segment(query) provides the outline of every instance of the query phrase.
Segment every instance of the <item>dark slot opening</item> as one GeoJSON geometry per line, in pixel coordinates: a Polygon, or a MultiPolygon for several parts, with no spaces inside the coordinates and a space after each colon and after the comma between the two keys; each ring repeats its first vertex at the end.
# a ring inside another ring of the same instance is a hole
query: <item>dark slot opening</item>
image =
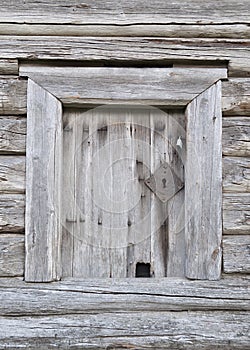
{"type": "Polygon", "coordinates": [[[150,277],[150,263],[137,263],[136,266],[136,277],[150,277]]]}

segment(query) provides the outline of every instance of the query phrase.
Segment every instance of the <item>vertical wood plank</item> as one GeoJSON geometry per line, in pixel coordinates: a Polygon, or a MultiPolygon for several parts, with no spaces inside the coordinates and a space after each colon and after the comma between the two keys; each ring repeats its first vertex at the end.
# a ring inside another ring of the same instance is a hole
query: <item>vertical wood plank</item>
{"type": "Polygon", "coordinates": [[[186,277],[193,279],[208,279],[215,280],[220,278],[221,270],[221,258],[222,214],[222,155],[221,138],[222,128],[221,105],[221,82],[217,82],[201,94],[189,104],[186,111],[187,125],[187,154],[185,170],[185,196],[186,200],[185,209],[185,224],[187,249],[186,266],[186,277]]]}
{"type": "MultiPolygon", "coordinates": [[[[185,236],[185,192],[183,187],[179,192],[176,193],[174,197],[169,200],[168,205],[168,231],[169,229],[168,240],[167,265],[167,277],[185,277],[185,261],[186,257],[185,236]]],[[[184,113],[183,111],[172,113],[168,119],[168,133],[167,137],[169,144],[169,164],[178,177],[184,182],[184,170],[186,150],[186,129],[184,113]]]]}
{"type": "Polygon", "coordinates": [[[61,167],[62,147],[62,107],[61,102],[30,79],[28,82],[28,91],[27,132],[26,191],[26,249],[25,280],[33,282],[45,282],[60,279],[61,275],[60,268],[60,237],[61,233],[60,220],[61,167]]]}

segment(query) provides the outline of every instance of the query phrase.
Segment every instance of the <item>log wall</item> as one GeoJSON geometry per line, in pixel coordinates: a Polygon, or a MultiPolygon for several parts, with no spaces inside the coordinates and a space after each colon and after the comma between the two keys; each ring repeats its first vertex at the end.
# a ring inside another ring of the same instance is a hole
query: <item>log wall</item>
{"type": "Polygon", "coordinates": [[[51,2],[47,0],[24,2],[20,0],[12,2],[1,1],[0,36],[0,277],[1,287],[0,324],[5,329],[0,335],[0,345],[13,349],[25,346],[29,348],[49,348],[55,345],[66,348],[117,349],[131,348],[179,349],[184,346],[188,349],[246,349],[249,345],[249,318],[246,313],[249,308],[249,295],[246,291],[250,268],[250,59],[249,1],[210,0],[201,5],[199,1],[119,1],[67,1],[67,6],[58,1],[51,2]],[[56,59],[56,65],[67,66],[182,67],[227,67],[229,79],[223,82],[223,253],[223,280],[211,286],[179,282],[168,287],[159,283],[157,295],[138,285],[132,296],[127,295],[127,288],[117,291],[112,282],[104,282],[90,286],[84,285],[81,291],[75,291],[75,285],[27,286],[21,282],[24,270],[25,151],[26,137],[26,81],[18,76],[20,63],[54,64],[56,59]],[[54,301],[47,295],[53,287],[58,296],[54,301]],[[168,294],[183,289],[185,293],[180,296],[168,294]],[[198,289],[197,296],[193,291],[198,289]]]}

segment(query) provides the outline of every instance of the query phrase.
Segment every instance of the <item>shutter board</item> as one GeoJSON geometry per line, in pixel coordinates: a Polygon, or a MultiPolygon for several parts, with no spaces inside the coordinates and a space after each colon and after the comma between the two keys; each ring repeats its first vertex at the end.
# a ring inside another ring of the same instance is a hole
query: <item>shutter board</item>
{"type": "MultiPolygon", "coordinates": [[[[151,274],[155,277],[166,277],[167,264],[173,269],[175,264],[172,256],[167,263],[168,237],[168,203],[161,202],[155,193],[146,186],[144,181],[160,167],[162,163],[171,161],[176,173],[183,178],[183,165],[180,159],[177,163],[174,157],[178,136],[181,136],[185,144],[184,113],[171,111],[164,112],[156,108],[148,107],[111,107],[105,106],[86,111],[65,109],[64,114],[64,151],[63,216],[64,226],[62,248],[63,255],[62,260],[63,276],[88,277],[135,277],[136,262],[151,263],[151,274]],[[126,200],[126,215],[116,213],[120,205],[119,201],[124,196],[128,196],[126,200]],[[102,193],[100,197],[91,198],[89,194],[98,190],[102,193]],[[109,210],[103,210],[111,198],[109,210]],[[112,181],[107,175],[112,168],[112,181]],[[131,189],[127,188],[134,180],[131,189]]],[[[182,231],[182,236],[178,238],[179,245],[173,254],[181,254],[179,266],[175,266],[175,271],[179,270],[178,276],[183,276],[183,243],[184,237],[182,231]]],[[[178,205],[171,206],[172,224],[174,228],[174,217],[179,219],[179,208],[184,205],[182,201],[177,201],[178,205]]]]}
{"type": "Polygon", "coordinates": [[[26,251],[25,280],[33,282],[46,282],[60,279],[60,273],[60,203],[61,183],[60,179],[61,169],[62,106],[60,101],[31,80],[28,80],[28,90],[27,139],[26,182],[26,214],[25,218],[26,226],[26,251]]]}
{"type": "Polygon", "coordinates": [[[222,122],[221,109],[221,83],[219,81],[202,93],[188,105],[186,112],[187,124],[187,157],[185,167],[185,193],[186,203],[185,208],[187,256],[186,259],[186,277],[193,279],[219,279],[221,272],[221,249],[222,223],[221,214],[222,202],[222,160],[221,137],[222,122]]]}

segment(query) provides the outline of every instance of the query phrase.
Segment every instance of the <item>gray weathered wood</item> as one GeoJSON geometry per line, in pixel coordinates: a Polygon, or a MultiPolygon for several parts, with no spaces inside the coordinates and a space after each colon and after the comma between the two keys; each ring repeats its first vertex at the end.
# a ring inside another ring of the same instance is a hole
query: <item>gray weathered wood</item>
{"type": "Polygon", "coordinates": [[[250,234],[250,193],[226,194],[226,192],[223,196],[223,234],[250,234]]]}
{"type": "Polygon", "coordinates": [[[27,100],[26,85],[27,87],[26,81],[15,78],[0,78],[0,114],[8,115],[17,114],[26,114],[26,98],[27,100]]]}
{"type": "Polygon", "coordinates": [[[62,349],[70,348],[75,349],[79,348],[90,349],[155,349],[159,350],[164,349],[176,350],[182,348],[189,349],[211,349],[246,350],[249,346],[249,313],[240,311],[213,311],[187,312],[151,312],[110,313],[78,315],[29,317],[0,317],[0,346],[15,349],[19,347],[47,349],[55,346],[62,349]]]}
{"type": "Polygon", "coordinates": [[[0,35],[20,35],[39,36],[43,35],[50,36],[92,36],[105,37],[109,36],[114,37],[120,36],[149,37],[172,37],[193,38],[197,37],[202,38],[215,38],[250,39],[250,30],[248,25],[243,23],[239,24],[197,24],[188,24],[184,23],[176,24],[129,24],[131,25],[93,24],[74,25],[66,24],[36,24],[0,23],[0,35]]]}
{"type": "Polygon", "coordinates": [[[8,2],[2,4],[2,8],[1,23],[17,23],[76,24],[127,24],[140,23],[144,25],[158,23],[170,24],[174,23],[201,24],[220,24],[249,23],[248,10],[249,12],[249,4],[247,0],[240,0],[235,7],[235,1],[231,0],[223,0],[219,3],[215,0],[211,0],[207,2],[201,7],[199,2],[195,0],[190,1],[186,0],[182,1],[178,0],[171,3],[163,1],[156,1],[152,2],[148,1],[143,2],[139,1],[119,1],[119,4],[113,0],[104,3],[98,0],[90,1],[88,0],[83,3],[79,0],[75,1],[71,0],[64,7],[59,0],[54,1],[53,4],[47,0],[38,1],[32,0],[27,3],[22,1],[8,2]]]}
{"type": "MultiPolygon", "coordinates": [[[[64,113],[64,200],[64,225],[66,229],[63,235],[63,276],[94,277],[135,277],[136,262],[151,263],[151,275],[157,277],[166,276],[167,235],[168,228],[165,221],[168,219],[167,204],[160,201],[154,193],[143,183],[164,162],[169,162],[174,168],[176,172],[183,173],[183,163],[174,158],[177,138],[181,135],[185,144],[185,132],[176,120],[184,117],[182,112],[164,112],[156,108],[148,107],[133,108],[111,107],[100,107],[89,111],[71,110],[64,113]]],[[[172,217],[179,217],[179,205],[171,208],[172,217]]],[[[175,267],[174,275],[179,270],[184,268],[179,265],[175,267]]],[[[182,260],[176,247],[176,259],[182,260]]],[[[171,235],[175,234],[173,222],[171,235]]],[[[175,265],[175,261],[169,260],[169,264],[175,265]]],[[[180,272],[177,276],[184,275],[180,272]]]]}
{"type": "Polygon", "coordinates": [[[4,60],[0,59],[0,75],[6,75],[4,74],[13,75],[18,75],[18,60],[12,59],[6,59],[4,60]]]}
{"type": "Polygon", "coordinates": [[[203,62],[225,63],[229,61],[229,75],[233,73],[235,68],[238,73],[240,69],[242,74],[249,75],[249,40],[245,39],[238,40],[236,39],[200,39],[196,38],[192,39],[150,38],[117,37],[113,38],[77,37],[63,37],[39,36],[28,37],[22,36],[2,36],[0,39],[0,57],[4,58],[40,59],[46,60],[50,59],[61,60],[72,60],[92,61],[92,65],[96,62],[110,61],[114,63],[135,64],[147,63],[151,66],[153,61],[164,65],[178,61],[194,63],[203,62]]]}
{"type": "Polygon", "coordinates": [[[250,235],[246,235],[242,236],[224,236],[223,241],[223,265],[225,273],[233,273],[237,272],[244,273],[250,273],[250,235]]]}
{"type": "Polygon", "coordinates": [[[20,68],[20,76],[27,76],[35,81],[56,96],[66,105],[76,105],[84,103],[102,104],[113,103],[124,101],[130,104],[132,103],[141,104],[147,102],[147,104],[156,104],[184,106],[194,98],[201,92],[220,79],[228,77],[226,69],[222,68],[208,70],[207,68],[113,68],[81,67],[77,68],[71,67],[55,67],[24,64],[20,68]]]}
{"type": "MultiPolygon", "coordinates": [[[[248,115],[250,110],[249,99],[249,83],[250,79],[234,79],[227,82],[222,82],[223,90],[222,94],[223,110],[224,115],[248,115]]],[[[0,114],[21,114],[26,113],[26,82],[12,79],[1,79],[0,82],[4,82],[3,88],[1,92],[1,96],[3,103],[2,107],[0,104],[0,114]],[[18,97],[16,95],[18,90],[18,97]]],[[[74,75],[71,79],[71,86],[69,81],[66,85],[64,80],[62,85],[58,84],[63,78],[57,78],[57,80],[50,81],[49,86],[55,85],[64,95],[65,101],[70,104],[76,103],[77,104],[82,103],[79,100],[83,88],[77,80],[74,75]],[[72,92],[75,88],[78,99],[72,92]]],[[[123,77],[125,83],[129,81],[134,90],[130,91],[135,93],[136,87],[135,81],[133,84],[128,76],[123,77]]],[[[79,68],[68,68],[64,70],[66,72],[70,70],[77,72],[79,68]]],[[[40,64],[40,70],[43,71],[47,70],[50,66],[44,65],[44,70],[40,64]]],[[[133,95],[128,90],[126,95],[133,99],[133,95]]],[[[156,95],[152,93],[146,88],[147,94],[155,96],[156,95]]],[[[213,69],[218,72],[222,70],[218,68],[213,69]]],[[[193,78],[199,85],[199,79],[193,78]]],[[[87,68],[80,68],[82,71],[87,68]]],[[[61,68],[61,72],[63,72],[64,68],[61,68]]],[[[202,71],[207,71],[204,67],[202,71]]],[[[187,98],[188,91],[186,91],[186,96],[187,98]]],[[[57,96],[60,98],[64,96],[57,96]]],[[[172,103],[174,103],[173,98],[172,99],[172,103]]],[[[109,79],[113,79],[110,76],[109,79]]]]}
{"type": "Polygon", "coordinates": [[[243,156],[245,157],[250,156],[250,118],[246,117],[229,117],[227,118],[223,118],[223,132],[222,136],[223,148],[223,154],[231,156],[243,156]]]}
{"type": "MultiPolygon", "coordinates": [[[[23,276],[24,272],[24,235],[10,234],[0,234],[0,277],[13,276],[23,276]]],[[[3,300],[2,297],[1,295],[1,300],[3,300]]]]}
{"type": "MultiPolygon", "coordinates": [[[[249,158],[243,157],[223,157],[223,191],[233,193],[237,192],[242,193],[250,191],[250,162],[249,158]]],[[[24,169],[25,163],[25,157],[21,156],[0,156],[0,178],[3,180],[0,184],[0,192],[11,193],[23,193],[25,187],[24,183],[25,173],[24,169]]],[[[181,201],[182,204],[185,201],[181,201]]]]}
{"type": "Polygon", "coordinates": [[[26,144],[25,146],[26,136],[26,119],[15,116],[0,116],[0,153],[3,154],[10,153],[24,154],[26,150],[26,144]]]}
{"type": "Polygon", "coordinates": [[[249,289],[249,282],[239,278],[233,281],[229,280],[222,280],[219,282],[205,282],[195,281],[191,282],[186,280],[169,278],[167,279],[127,279],[67,279],[56,283],[46,284],[28,284],[17,278],[9,279],[5,278],[1,278],[0,289],[1,297],[5,302],[0,304],[0,316],[7,316],[24,315],[35,316],[50,315],[55,314],[59,315],[82,314],[112,312],[123,312],[124,314],[134,311],[138,312],[145,311],[167,311],[222,310],[250,310],[249,289]]]}
{"type": "Polygon", "coordinates": [[[222,108],[224,115],[246,115],[250,113],[250,78],[241,78],[237,79],[232,77],[227,83],[223,84],[222,94],[224,98],[223,97],[223,101],[222,108]]]}
{"type": "Polygon", "coordinates": [[[26,215],[25,219],[26,235],[26,250],[25,279],[28,281],[46,281],[57,280],[60,276],[60,238],[61,234],[60,209],[61,184],[62,140],[62,106],[60,101],[31,80],[28,81],[27,142],[26,171],[26,215]]]}
{"type": "MultiPolygon", "coordinates": [[[[242,157],[223,157],[223,192],[250,192],[250,158],[242,157]]],[[[237,143],[237,141],[234,142],[237,143]]]]}
{"type": "Polygon", "coordinates": [[[186,201],[185,208],[185,231],[187,248],[186,273],[186,277],[197,279],[219,279],[221,272],[221,247],[222,223],[221,219],[222,197],[222,160],[221,137],[222,127],[221,104],[221,83],[218,82],[204,92],[188,105],[186,113],[187,121],[187,132],[186,136],[187,148],[187,152],[185,168],[185,197],[186,201]]]}
{"type": "Polygon", "coordinates": [[[0,193],[24,193],[25,187],[25,156],[0,156],[0,193]]]}
{"type": "Polygon", "coordinates": [[[12,194],[8,195],[3,193],[0,197],[0,233],[9,232],[24,232],[24,214],[25,200],[24,195],[12,194]]]}

